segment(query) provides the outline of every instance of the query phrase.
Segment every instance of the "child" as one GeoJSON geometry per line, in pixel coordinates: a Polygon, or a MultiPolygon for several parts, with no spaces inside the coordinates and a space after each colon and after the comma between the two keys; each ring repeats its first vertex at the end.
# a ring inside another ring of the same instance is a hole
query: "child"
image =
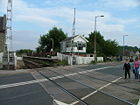
{"type": "Polygon", "coordinates": [[[129,61],[127,58],[125,64],[124,62],[123,70],[125,70],[125,80],[127,77],[127,73],[128,75],[130,80],[130,67],[131,69],[129,61]]]}

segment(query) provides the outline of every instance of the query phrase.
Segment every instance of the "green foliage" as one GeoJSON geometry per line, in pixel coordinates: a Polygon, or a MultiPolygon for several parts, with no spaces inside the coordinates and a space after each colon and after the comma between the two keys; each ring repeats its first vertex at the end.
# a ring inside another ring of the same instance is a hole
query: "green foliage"
{"type": "Polygon", "coordinates": [[[97,64],[97,62],[93,61],[91,61],[90,64],[97,64]]]}
{"type": "MultiPolygon", "coordinates": [[[[132,51],[137,52],[135,51],[140,51],[140,48],[139,48],[135,46],[136,47],[128,46],[124,46],[126,50],[132,51]]],[[[123,46],[119,46],[119,49],[122,50],[123,48],[123,46]]]]}
{"type": "Polygon", "coordinates": [[[95,33],[90,33],[89,36],[88,40],[90,41],[87,43],[87,53],[94,53],[94,39],[95,37],[94,36],[96,35],[96,48],[97,56],[105,56],[103,57],[108,56],[113,56],[117,54],[118,52],[118,43],[116,41],[108,40],[104,40],[104,37],[99,33],[101,32],[93,32],[95,33]]]}
{"type": "Polygon", "coordinates": [[[68,65],[68,62],[64,60],[63,61],[59,61],[55,64],[58,65],[68,65]]]}
{"type": "Polygon", "coordinates": [[[140,53],[140,48],[139,48],[135,46],[134,47],[130,46],[119,46],[119,51],[118,55],[124,55],[122,54],[123,50],[124,47],[124,54],[127,56],[131,56],[135,55],[135,54],[138,50],[140,53]]]}
{"type": "Polygon", "coordinates": [[[60,50],[60,42],[66,38],[67,37],[67,33],[66,35],[62,30],[63,29],[58,29],[57,27],[53,27],[53,29],[52,29],[46,34],[42,36],[40,36],[39,42],[40,46],[36,48],[37,52],[49,52],[51,49],[52,47],[54,51],[59,52],[60,50]]]}
{"type": "Polygon", "coordinates": [[[96,34],[96,47],[97,55],[99,56],[103,56],[104,55],[103,52],[103,48],[105,41],[103,36],[100,36],[102,35],[98,32],[93,32],[95,33],[90,33],[89,36],[89,40],[88,38],[89,42],[87,44],[87,53],[94,53],[94,37],[96,34]]]}
{"type": "Polygon", "coordinates": [[[21,56],[21,55],[34,52],[33,50],[29,49],[21,49],[16,51],[17,56],[21,56]]]}
{"type": "Polygon", "coordinates": [[[119,51],[118,47],[118,43],[114,40],[113,41],[111,40],[106,40],[105,43],[103,50],[104,50],[104,54],[107,56],[113,56],[117,55],[118,51],[119,51]]]}

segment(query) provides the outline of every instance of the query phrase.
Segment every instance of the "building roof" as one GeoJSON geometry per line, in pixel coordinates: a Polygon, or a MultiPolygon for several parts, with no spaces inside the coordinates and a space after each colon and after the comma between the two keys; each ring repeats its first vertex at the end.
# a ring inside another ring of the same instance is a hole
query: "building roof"
{"type": "Polygon", "coordinates": [[[89,41],[84,37],[80,35],[74,35],[76,36],[69,37],[60,42],[61,43],[67,41],[69,41],[78,37],[80,37],[87,42],[89,41]]]}

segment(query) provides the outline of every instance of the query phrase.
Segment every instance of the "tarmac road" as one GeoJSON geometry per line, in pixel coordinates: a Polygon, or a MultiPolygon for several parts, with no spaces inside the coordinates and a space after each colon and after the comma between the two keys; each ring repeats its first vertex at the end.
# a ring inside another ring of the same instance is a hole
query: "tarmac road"
{"type": "Polygon", "coordinates": [[[47,79],[38,72],[40,72],[44,75],[52,80],[67,90],[74,95],[82,100],[89,105],[128,105],[137,104],[140,97],[140,83],[139,81],[134,79],[133,74],[131,74],[131,79],[123,79],[123,75],[122,64],[120,63],[109,63],[111,64],[107,64],[85,65],[72,66],[58,67],[50,67],[35,69],[28,72],[21,72],[16,73],[16,72],[11,74],[7,72],[3,73],[5,71],[0,71],[0,105],[54,105],[53,100],[54,99],[58,104],[62,105],[62,103],[74,105],[83,105],[84,103],[78,100],[70,94],[64,91],[58,86],[47,79]]]}

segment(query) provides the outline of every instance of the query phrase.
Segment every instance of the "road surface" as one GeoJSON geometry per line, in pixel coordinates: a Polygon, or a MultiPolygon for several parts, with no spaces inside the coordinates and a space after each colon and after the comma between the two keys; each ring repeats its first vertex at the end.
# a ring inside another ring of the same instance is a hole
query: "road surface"
{"type": "Polygon", "coordinates": [[[11,73],[11,71],[8,72],[0,71],[0,105],[58,105],[70,105],[124,105],[137,105],[140,97],[140,82],[137,81],[139,80],[135,80],[133,75],[131,72],[131,79],[124,79],[123,75],[122,64],[120,63],[109,63],[111,64],[107,64],[85,65],[72,66],[58,67],[47,67],[30,70],[23,70],[26,72],[16,71],[11,73]]]}

